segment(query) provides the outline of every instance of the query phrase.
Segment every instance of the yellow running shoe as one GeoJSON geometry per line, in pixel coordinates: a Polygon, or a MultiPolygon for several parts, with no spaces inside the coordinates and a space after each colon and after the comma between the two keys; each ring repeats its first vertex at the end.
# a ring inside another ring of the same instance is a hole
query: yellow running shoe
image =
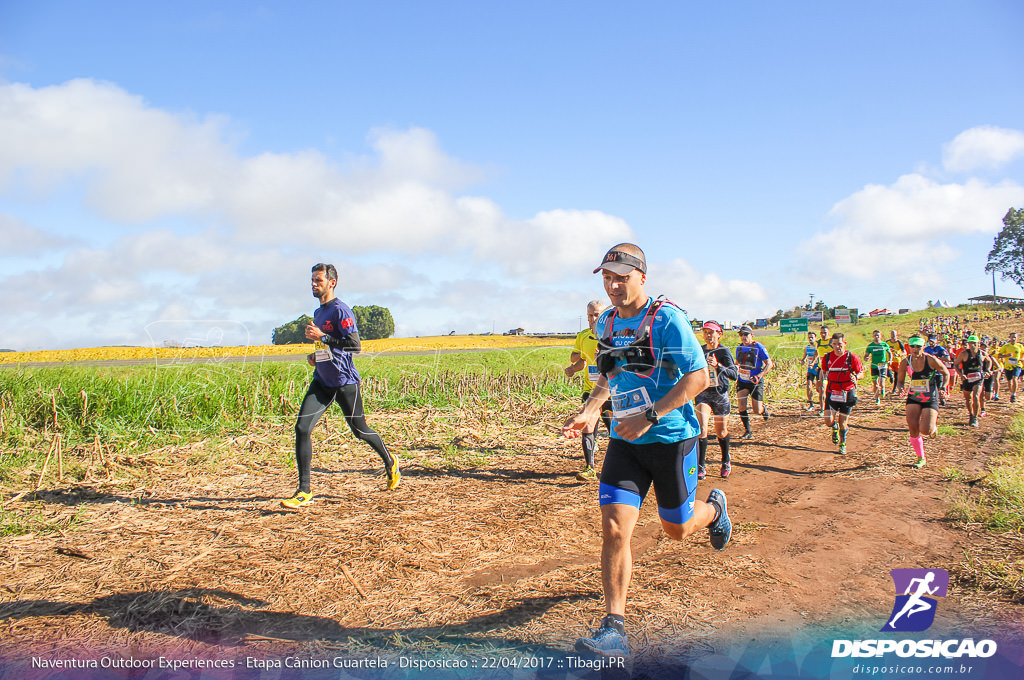
{"type": "Polygon", "coordinates": [[[597,473],[594,467],[587,465],[583,470],[576,474],[576,479],[580,481],[586,482],[591,481],[597,478],[597,473]]]}
{"type": "Polygon", "coordinates": [[[395,490],[399,486],[401,479],[401,474],[399,468],[398,456],[394,454],[391,454],[392,460],[393,461],[391,467],[386,470],[388,479],[386,487],[386,490],[391,491],[395,490]]]}
{"type": "Polygon", "coordinates": [[[919,469],[923,468],[926,464],[926,459],[923,457],[919,457],[918,460],[912,465],[916,468],[919,469]]]}
{"type": "Polygon", "coordinates": [[[313,502],[313,495],[309,492],[297,491],[293,497],[281,501],[282,506],[288,509],[297,509],[313,502]]]}

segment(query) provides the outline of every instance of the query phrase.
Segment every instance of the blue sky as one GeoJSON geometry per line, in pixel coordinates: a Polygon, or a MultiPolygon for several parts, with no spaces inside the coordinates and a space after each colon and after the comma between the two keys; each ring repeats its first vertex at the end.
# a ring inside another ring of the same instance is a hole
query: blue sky
{"type": "MultiPolygon", "coordinates": [[[[1019,2],[793,3],[569,3],[388,2],[230,3],[36,2],[8,0],[0,10],[0,348],[29,349],[156,342],[224,333],[223,342],[268,342],[271,328],[313,309],[307,273],[314,261],[331,261],[342,270],[339,297],[351,304],[382,304],[392,309],[400,335],[502,331],[520,325],[531,331],[576,331],[587,299],[604,296],[593,270],[605,249],[622,240],[636,241],[649,254],[648,292],[667,294],[697,317],[741,321],[816,299],[859,307],[921,307],[931,298],[957,302],[992,289],[983,263],[1009,206],[1024,207],[1024,96],[1019,85],[1024,49],[1015,33],[1024,18],[1019,2]]],[[[1014,285],[997,280],[999,293],[1022,295],[1014,285]]]]}

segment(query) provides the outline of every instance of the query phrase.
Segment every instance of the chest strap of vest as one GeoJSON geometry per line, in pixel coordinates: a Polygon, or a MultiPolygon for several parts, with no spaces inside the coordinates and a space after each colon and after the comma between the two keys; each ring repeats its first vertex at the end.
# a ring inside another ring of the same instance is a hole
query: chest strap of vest
{"type": "MultiPolygon", "coordinates": [[[[671,373],[678,369],[675,362],[666,358],[656,359],[653,347],[652,328],[656,315],[667,301],[660,296],[649,306],[648,311],[637,330],[635,339],[631,344],[617,348],[611,335],[599,340],[596,363],[600,372],[609,379],[624,371],[641,374],[649,378],[657,366],[671,373]]],[[[617,309],[610,314],[608,325],[609,330],[613,330],[617,309]]]]}

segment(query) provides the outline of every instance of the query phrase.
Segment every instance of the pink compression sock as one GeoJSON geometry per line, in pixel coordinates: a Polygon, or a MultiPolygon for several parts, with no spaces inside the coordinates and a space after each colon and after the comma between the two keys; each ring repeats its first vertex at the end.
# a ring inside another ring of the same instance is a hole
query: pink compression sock
{"type": "Polygon", "coordinates": [[[917,437],[910,437],[910,441],[912,448],[919,458],[923,458],[925,457],[923,436],[919,436],[917,437]]]}

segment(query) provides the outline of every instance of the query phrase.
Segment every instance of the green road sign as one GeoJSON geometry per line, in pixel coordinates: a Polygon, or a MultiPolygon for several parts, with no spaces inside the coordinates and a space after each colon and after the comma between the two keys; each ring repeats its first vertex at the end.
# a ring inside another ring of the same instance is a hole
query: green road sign
{"type": "Polygon", "coordinates": [[[784,334],[788,333],[807,332],[809,327],[809,320],[805,318],[785,318],[780,320],[780,332],[784,334]]]}

